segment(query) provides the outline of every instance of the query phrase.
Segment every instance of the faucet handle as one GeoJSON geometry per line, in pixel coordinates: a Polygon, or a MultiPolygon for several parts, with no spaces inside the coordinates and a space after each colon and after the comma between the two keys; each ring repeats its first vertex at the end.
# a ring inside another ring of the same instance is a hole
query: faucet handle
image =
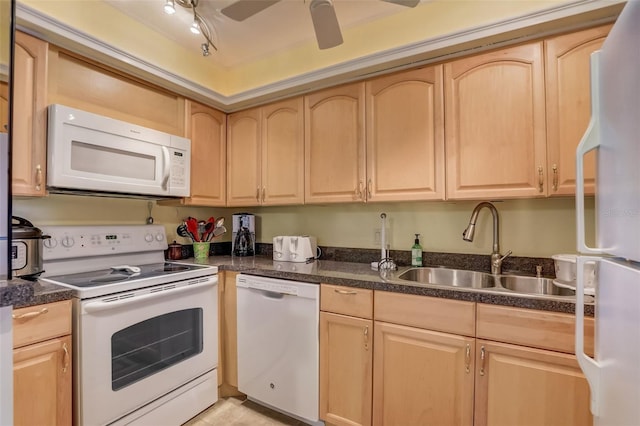
{"type": "Polygon", "coordinates": [[[501,261],[505,260],[504,259],[512,254],[512,250],[510,250],[505,254],[504,254],[500,260],[501,261]]]}

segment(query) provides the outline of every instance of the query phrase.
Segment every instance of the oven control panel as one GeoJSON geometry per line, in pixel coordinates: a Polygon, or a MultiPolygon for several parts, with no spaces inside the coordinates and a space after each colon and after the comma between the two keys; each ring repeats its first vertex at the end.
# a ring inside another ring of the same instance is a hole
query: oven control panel
{"type": "Polygon", "coordinates": [[[44,234],[52,237],[43,241],[43,260],[76,258],[115,254],[135,253],[166,250],[167,246],[166,235],[164,227],[160,225],[105,225],[101,226],[47,226],[41,227],[44,234]]]}

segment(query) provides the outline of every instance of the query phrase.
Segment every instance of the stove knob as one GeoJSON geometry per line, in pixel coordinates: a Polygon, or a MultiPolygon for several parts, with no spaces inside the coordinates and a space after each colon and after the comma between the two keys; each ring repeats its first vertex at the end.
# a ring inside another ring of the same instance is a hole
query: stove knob
{"type": "Polygon", "coordinates": [[[155,238],[156,238],[157,241],[160,242],[164,240],[164,235],[161,233],[157,233],[155,238]]]}
{"type": "Polygon", "coordinates": [[[43,242],[44,247],[47,248],[51,249],[56,247],[58,243],[56,239],[54,238],[48,238],[50,239],[45,239],[43,242]]]}
{"type": "Polygon", "coordinates": [[[64,238],[63,236],[61,243],[63,247],[68,248],[72,247],[75,243],[74,239],[72,237],[66,236],[64,238]]]}
{"type": "Polygon", "coordinates": [[[145,241],[149,243],[153,242],[154,238],[152,234],[147,233],[144,238],[145,238],[145,241]]]}

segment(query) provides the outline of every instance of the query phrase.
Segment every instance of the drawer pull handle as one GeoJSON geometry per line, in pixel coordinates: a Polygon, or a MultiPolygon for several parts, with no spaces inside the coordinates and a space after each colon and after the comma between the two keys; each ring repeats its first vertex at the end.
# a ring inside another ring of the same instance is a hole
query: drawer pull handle
{"type": "Polygon", "coordinates": [[[42,183],[42,169],[41,165],[38,164],[36,167],[36,178],[35,182],[36,186],[36,190],[40,191],[42,183]]]}
{"type": "Polygon", "coordinates": [[[538,186],[538,191],[543,193],[544,185],[543,168],[544,167],[540,166],[538,168],[538,179],[539,177],[538,186]]]}
{"type": "Polygon", "coordinates": [[[363,187],[364,185],[362,181],[359,181],[359,183],[355,191],[356,199],[362,199],[364,198],[363,187]]]}
{"type": "Polygon", "coordinates": [[[481,357],[480,355],[481,360],[481,364],[479,372],[480,376],[484,376],[485,374],[485,347],[483,346],[481,346],[481,357]]]}
{"type": "Polygon", "coordinates": [[[12,318],[16,320],[24,320],[29,319],[48,313],[48,308],[44,307],[38,311],[34,311],[26,313],[20,315],[12,314],[12,318]]]}
{"type": "Polygon", "coordinates": [[[62,372],[65,373],[67,372],[69,364],[69,353],[66,342],[64,343],[62,348],[64,352],[63,363],[63,368],[62,372]]]}
{"type": "Polygon", "coordinates": [[[342,290],[338,289],[334,289],[335,292],[339,294],[346,295],[357,295],[357,292],[355,291],[342,290]]]}
{"type": "Polygon", "coordinates": [[[367,326],[365,326],[364,331],[364,346],[365,350],[369,351],[369,327],[367,326]]]}
{"type": "Polygon", "coordinates": [[[471,351],[470,344],[467,344],[466,346],[465,361],[465,372],[468,373],[470,372],[470,359],[471,351]]]}

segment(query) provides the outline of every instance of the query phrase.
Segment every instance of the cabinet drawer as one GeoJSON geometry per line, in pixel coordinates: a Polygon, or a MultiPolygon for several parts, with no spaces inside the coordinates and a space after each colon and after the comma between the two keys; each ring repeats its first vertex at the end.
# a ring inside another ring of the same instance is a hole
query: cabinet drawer
{"type": "Polygon", "coordinates": [[[72,304],[71,300],[67,300],[53,303],[22,308],[14,309],[13,314],[13,346],[15,348],[57,337],[71,334],[71,308],[72,304]]]}
{"type": "Polygon", "coordinates": [[[458,301],[438,298],[380,291],[376,291],[375,298],[374,317],[376,321],[381,321],[468,336],[475,336],[475,302],[458,301]]]}
{"type": "Polygon", "coordinates": [[[325,284],[321,284],[321,310],[335,313],[364,318],[371,319],[373,312],[373,290],[348,287],[325,284]]]}
{"type": "MultiPolygon", "coordinates": [[[[574,331],[575,327],[575,316],[571,314],[531,310],[518,308],[478,304],[477,311],[477,337],[496,341],[569,353],[575,353],[574,331]]],[[[585,318],[584,328],[585,332],[584,344],[586,353],[593,355],[594,318],[585,318]]]]}

